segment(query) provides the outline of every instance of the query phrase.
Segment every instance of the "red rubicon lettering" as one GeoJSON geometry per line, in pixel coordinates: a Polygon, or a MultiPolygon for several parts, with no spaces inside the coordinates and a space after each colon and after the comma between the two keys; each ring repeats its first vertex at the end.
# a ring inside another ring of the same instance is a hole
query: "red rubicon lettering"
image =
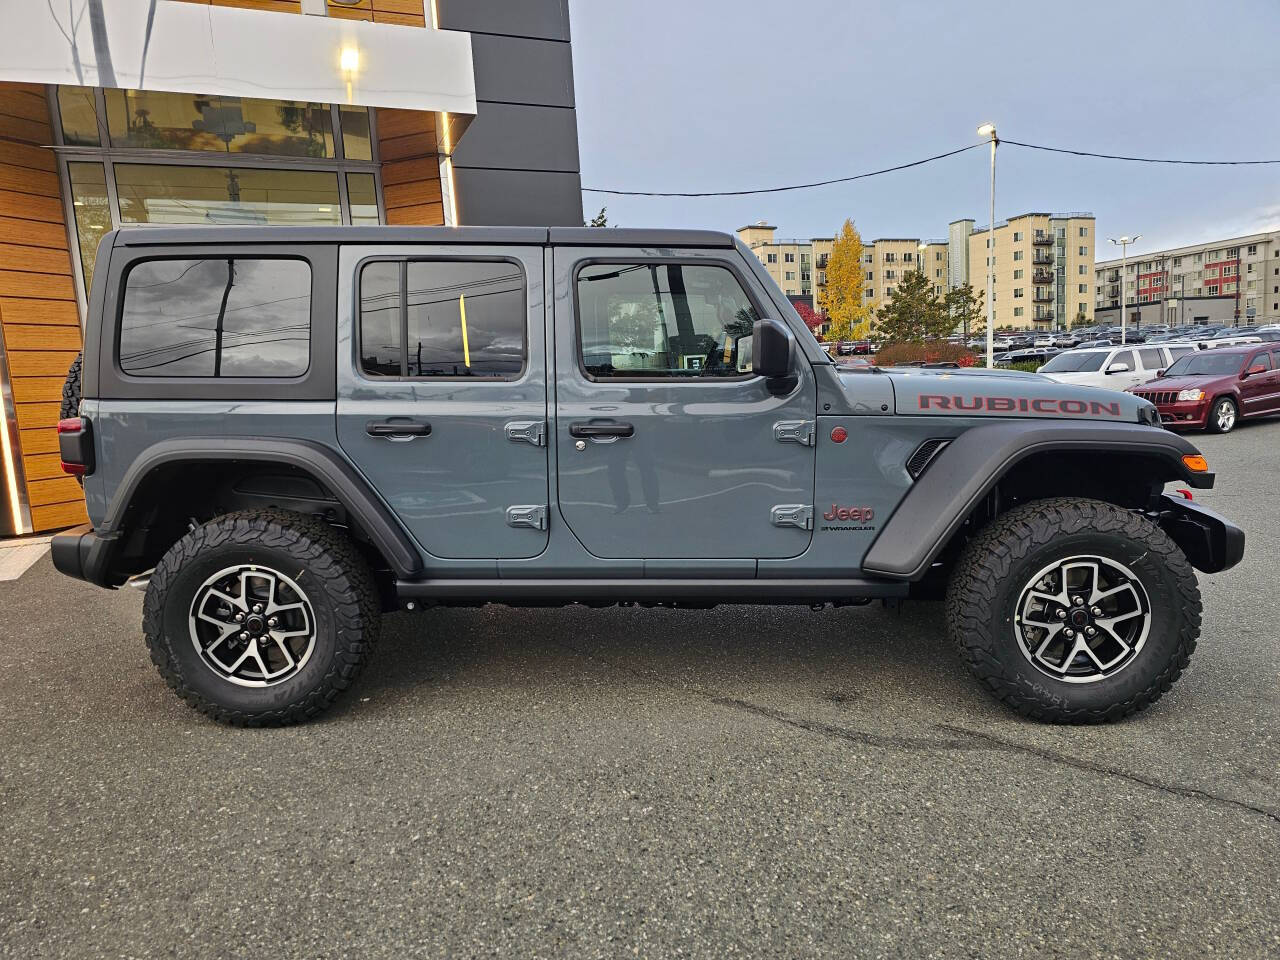
{"type": "Polygon", "coordinates": [[[1122,417],[1122,411],[1120,402],[1086,401],[1074,399],[991,397],[974,397],[921,394],[918,400],[919,409],[972,412],[1008,413],[1012,412],[1050,414],[1073,416],[1099,416],[1122,417]]]}

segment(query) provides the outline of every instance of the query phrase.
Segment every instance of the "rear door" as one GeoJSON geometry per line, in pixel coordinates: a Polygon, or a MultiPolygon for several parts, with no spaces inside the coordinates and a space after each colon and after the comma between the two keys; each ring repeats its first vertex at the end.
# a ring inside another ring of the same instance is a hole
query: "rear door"
{"type": "Polygon", "coordinates": [[[542,247],[406,246],[344,247],[341,259],[337,426],[339,443],[428,554],[451,559],[528,558],[543,552],[547,543],[546,361],[542,247]]]}
{"type": "Polygon", "coordinates": [[[747,563],[757,558],[788,558],[805,552],[811,540],[813,524],[816,386],[812,370],[799,349],[795,350],[795,380],[785,390],[751,374],[750,345],[753,320],[776,313],[747,273],[736,250],[661,251],[619,248],[557,248],[553,255],[556,284],[556,430],[559,508],[571,532],[597,557],[673,561],[660,568],[674,574],[712,569],[701,561],[720,559],[747,563]]]}

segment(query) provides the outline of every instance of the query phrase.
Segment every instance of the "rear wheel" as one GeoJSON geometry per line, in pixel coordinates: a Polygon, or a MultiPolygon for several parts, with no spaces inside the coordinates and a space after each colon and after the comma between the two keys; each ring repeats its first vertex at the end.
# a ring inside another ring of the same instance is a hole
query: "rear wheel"
{"type": "Polygon", "coordinates": [[[1095,723],[1119,719],[1146,708],[1168,690],[1189,662],[1199,632],[1201,604],[1194,572],[1180,550],[1161,529],[1140,515],[1105,502],[1081,499],[1055,499],[1030,503],[998,518],[967,546],[953,573],[946,601],[948,628],[972,672],[996,697],[1023,715],[1050,722],[1095,723]]]}
{"type": "Polygon", "coordinates": [[[237,725],[280,725],[309,719],[326,709],[356,678],[378,635],[380,608],[370,569],[346,536],[318,520],[291,513],[247,512],[222,516],[195,529],[171,548],[154,570],[144,604],[144,630],[152,659],[170,686],[192,706],[217,720],[237,725]]]}
{"type": "Polygon", "coordinates": [[[1207,422],[1208,429],[1215,433],[1226,433],[1231,431],[1234,427],[1238,418],[1238,411],[1235,401],[1229,397],[1221,397],[1215,401],[1210,411],[1207,422]]]}

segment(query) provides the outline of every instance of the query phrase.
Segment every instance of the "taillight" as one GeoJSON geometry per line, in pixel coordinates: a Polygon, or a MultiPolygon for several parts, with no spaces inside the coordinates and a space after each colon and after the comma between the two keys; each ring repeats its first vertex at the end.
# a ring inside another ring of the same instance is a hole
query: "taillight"
{"type": "Polygon", "coordinates": [[[62,470],[69,475],[82,476],[92,472],[93,466],[93,449],[91,425],[89,421],[79,416],[60,420],[57,426],[61,466],[62,470]]]}

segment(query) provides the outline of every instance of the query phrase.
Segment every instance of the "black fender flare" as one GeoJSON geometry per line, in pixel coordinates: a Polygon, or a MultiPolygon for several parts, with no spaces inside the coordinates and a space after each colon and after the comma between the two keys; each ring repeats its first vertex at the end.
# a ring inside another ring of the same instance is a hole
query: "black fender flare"
{"type": "Polygon", "coordinates": [[[122,531],[125,517],[141,484],[157,469],[175,463],[226,462],[259,462],[289,465],[304,471],[328,488],[359,525],[401,580],[421,577],[424,569],[421,554],[389,509],[350,463],[332,448],[313,441],[272,439],[248,437],[161,440],[143,452],[128,469],[110,502],[103,523],[94,533],[106,540],[116,539],[122,531]]]}
{"type": "Polygon", "coordinates": [[[919,480],[911,487],[871,545],[862,563],[863,573],[903,580],[918,581],[976,506],[1015,465],[1038,452],[1070,450],[1083,453],[1119,451],[1146,455],[1169,463],[1171,477],[1195,488],[1211,488],[1215,474],[1190,470],[1181,458],[1198,455],[1198,451],[1187,439],[1158,427],[1123,423],[1017,419],[976,426],[959,435],[936,456],[919,480]]]}

